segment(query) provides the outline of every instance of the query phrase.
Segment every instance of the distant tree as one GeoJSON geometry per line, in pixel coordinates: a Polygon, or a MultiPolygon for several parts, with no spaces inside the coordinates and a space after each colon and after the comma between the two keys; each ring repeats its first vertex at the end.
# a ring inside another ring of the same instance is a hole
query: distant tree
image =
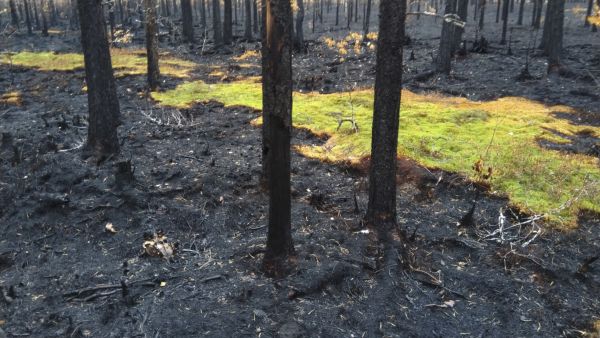
{"type": "MultiPolygon", "coordinates": [[[[347,0],[347,29],[350,30],[353,16],[353,11],[354,7],[353,4],[353,0],[347,0]]],[[[356,1],[358,0],[354,0],[356,1]]]]}
{"type": "Polygon", "coordinates": [[[335,26],[338,26],[339,24],[339,18],[340,4],[340,0],[336,0],[336,11],[335,22],[335,26]]]}
{"type": "Polygon", "coordinates": [[[244,38],[249,41],[250,40],[252,40],[252,5],[251,0],[244,0],[245,2],[245,20],[244,24],[245,24],[244,38]]]}
{"type": "Polygon", "coordinates": [[[397,225],[396,214],[396,185],[398,134],[402,80],[403,46],[405,34],[406,0],[381,0],[380,7],[380,19],[378,41],[377,45],[374,107],[372,133],[371,158],[369,173],[369,199],[365,220],[378,234],[379,240],[387,244],[391,243],[390,235],[397,225]]]}
{"type": "Polygon", "coordinates": [[[100,158],[106,157],[119,152],[119,144],[117,136],[117,128],[120,123],[120,112],[108,43],[104,22],[104,14],[101,0],[78,0],[78,8],[81,27],[81,41],[83,49],[88,97],[89,123],[87,141],[84,149],[84,153],[100,158]]]}
{"type": "Polygon", "coordinates": [[[155,91],[159,87],[160,72],[159,68],[158,39],[157,12],[155,0],[144,0],[145,14],[145,27],[147,59],[147,74],[148,86],[151,91],[155,91]]]}
{"type": "Polygon", "coordinates": [[[509,1],[511,0],[503,0],[502,15],[502,32],[500,44],[504,45],[505,43],[506,45],[506,38],[508,21],[509,11],[509,1]]]}
{"type": "Polygon", "coordinates": [[[48,0],[48,11],[50,22],[50,26],[56,26],[58,22],[57,17],[58,19],[58,13],[55,4],[54,0],[48,0]]]}
{"type": "MultiPolygon", "coordinates": [[[[48,28],[47,9],[46,2],[43,0],[41,0],[40,7],[42,22],[42,36],[47,37],[49,36],[48,28]]],[[[104,27],[104,24],[101,26],[104,27]]]]}
{"type": "Polygon", "coordinates": [[[193,17],[192,8],[190,0],[181,0],[181,12],[183,29],[183,33],[184,41],[190,43],[194,43],[193,17]]]}
{"type": "Polygon", "coordinates": [[[223,45],[223,41],[222,28],[220,16],[220,7],[219,0],[212,0],[213,28],[213,37],[214,43],[216,47],[219,47],[223,45]]]}
{"type": "Polygon", "coordinates": [[[200,0],[200,21],[203,33],[203,36],[207,26],[206,9],[206,5],[205,0],[200,0]]]}
{"type": "Polygon", "coordinates": [[[28,35],[32,35],[33,34],[32,27],[32,23],[30,13],[30,9],[29,2],[26,0],[24,0],[24,5],[25,13],[26,23],[28,34],[28,35]]]}
{"type": "Polygon", "coordinates": [[[79,28],[79,17],[77,5],[77,1],[75,0],[70,0],[70,2],[71,10],[69,23],[70,29],[75,30],[79,28]]]}
{"type": "Polygon", "coordinates": [[[442,73],[449,74],[451,69],[451,60],[453,56],[454,48],[453,40],[456,27],[455,23],[451,20],[452,16],[456,12],[457,0],[447,0],[445,7],[445,17],[443,22],[438,55],[436,59],[436,71],[442,73]]]}
{"type": "Polygon", "coordinates": [[[304,4],[303,0],[296,0],[297,6],[296,20],[295,31],[295,38],[294,42],[297,51],[303,51],[304,47],[304,37],[303,26],[305,13],[304,4]]]}
{"type": "MultiPolygon", "coordinates": [[[[468,6],[469,4],[468,0],[457,0],[457,7],[456,12],[460,20],[464,23],[466,23],[468,14],[468,6]]],[[[454,32],[453,36],[453,40],[452,53],[456,52],[460,46],[460,45],[464,31],[464,24],[462,25],[456,25],[453,31],[454,32]]]]}
{"type": "Polygon", "coordinates": [[[533,24],[532,24],[535,29],[539,29],[541,26],[542,11],[543,11],[544,0],[534,0],[536,4],[536,7],[534,13],[534,17],[533,24]]]}
{"type": "Polygon", "coordinates": [[[486,5],[486,0],[479,0],[481,1],[480,8],[480,12],[479,21],[478,25],[480,30],[483,30],[484,24],[485,15],[486,5]]]}
{"type": "Polygon", "coordinates": [[[519,7],[518,16],[517,25],[521,26],[523,23],[524,8],[525,4],[525,0],[520,0],[519,7]]]}
{"type": "Polygon", "coordinates": [[[9,5],[11,13],[11,21],[12,25],[18,28],[19,28],[19,18],[16,5],[15,4],[14,0],[9,0],[9,5]]]}
{"type": "Polygon", "coordinates": [[[559,71],[561,67],[560,57],[562,52],[563,42],[564,18],[565,4],[565,0],[549,0],[547,12],[545,20],[549,23],[544,25],[544,37],[543,48],[548,57],[548,72],[550,73],[559,71]]]}
{"type": "Polygon", "coordinates": [[[292,26],[293,17],[290,0],[266,0],[265,23],[266,31],[263,35],[263,114],[268,120],[269,148],[267,156],[270,167],[270,172],[268,178],[269,200],[269,209],[268,230],[266,251],[263,261],[263,271],[270,276],[281,276],[287,274],[292,267],[295,254],[291,233],[291,199],[290,176],[290,139],[292,124],[292,26]]]}
{"type": "Polygon", "coordinates": [[[497,0],[497,4],[496,17],[496,23],[499,23],[500,19],[501,8],[501,4],[503,0],[497,0]]]}
{"type": "MultiPolygon", "coordinates": [[[[261,1],[259,0],[254,0],[252,1],[253,7],[253,30],[254,34],[258,34],[259,30],[259,22],[258,5],[258,1],[261,1]]],[[[263,2],[268,0],[262,0],[263,2]]]]}
{"type": "Polygon", "coordinates": [[[363,31],[364,37],[366,40],[368,33],[369,35],[370,22],[371,10],[372,4],[372,0],[367,0],[366,3],[365,16],[364,20],[364,24],[363,31]]]}
{"type": "Polygon", "coordinates": [[[33,0],[34,18],[35,20],[36,30],[41,30],[41,25],[40,23],[38,9],[37,4],[37,0],[33,0]]]}
{"type": "Polygon", "coordinates": [[[232,43],[232,0],[224,0],[224,6],[223,29],[223,40],[224,44],[229,45],[232,43]]]}

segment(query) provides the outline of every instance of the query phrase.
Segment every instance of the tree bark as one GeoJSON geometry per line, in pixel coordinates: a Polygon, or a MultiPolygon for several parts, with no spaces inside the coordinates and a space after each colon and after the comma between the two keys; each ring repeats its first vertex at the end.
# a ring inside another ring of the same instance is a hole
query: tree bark
{"type": "MultiPolygon", "coordinates": [[[[442,30],[441,34],[439,52],[438,56],[436,60],[436,71],[445,74],[449,74],[451,69],[451,61],[453,54],[453,42],[454,32],[457,26],[451,22],[444,20],[442,26],[442,30]]],[[[445,8],[445,15],[453,14],[456,10],[456,0],[447,0],[445,8]]]]}
{"type": "Polygon", "coordinates": [[[372,0],[367,0],[366,4],[366,8],[364,22],[364,39],[367,39],[367,35],[369,34],[370,23],[371,9],[372,4],[372,0]]]}
{"type": "Polygon", "coordinates": [[[266,0],[266,32],[264,41],[266,54],[263,60],[263,114],[269,116],[269,126],[268,131],[270,138],[268,158],[271,168],[268,185],[269,189],[269,217],[267,243],[265,255],[263,261],[263,270],[268,275],[277,277],[288,274],[292,267],[295,254],[291,233],[291,199],[290,176],[290,139],[292,124],[292,52],[292,12],[290,0],[266,0]]]}
{"type": "Polygon", "coordinates": [[[486,7],[486,0],[481,0],[480,10],[479,23],[479,29],[482,30],[483,30],[484,24],[485,13],[486,7]]]}
{"type": "Polygon", "coordinates": [[[548,73],[558,72],[561,67],[561,61],[560,57],[562,52],[563,42],[564,18],[565,0],[549,0],[548,8],[551,8],[551,12],[548,12],[546,20],[550,21],[550,25],[546,28],[549,30],[545,46],[545,51],[548,56],[548,73]]]}
{"type": "MultiPolygon", "coordinates": [[[[47,7],[45,2],[46,1],[42,0],[40,4],[40,8],[42,20],[42,36],[47,37],[49,36],[48,27],[47,11],[47,7]]],[[[104,28],[104,22],[101,27],[104,28]]]]}
{"type": "Polygon", "coordinates": [[[252,6],[251,1],[253,0],[244,0],[245,2],[245,31],[244,36],[247,41],[252,40],[252,6]]]}
{"type": "MultiPolygon", "coordinates": [[[[36,30],[41,30],[41,26],[39,18],[38,8],[37,4],[37,0],[33,0],[34,18],[35,20],[36,30]]],[[[75,13],[76,15],[76,12],[75,13]]]]}
{"type": "Polygon", "coordinates": [[[15,4],[14,0],[9,0],[9,5],[11,13],[11,21],[12,25],[18,28],[19,28],[19,17],[17,12],[17,8],[15,4]]]}
{"type": "Polygon", "coordinates": [[[145,17],[146,42],[147,58],[147,78],[150,91],[154,91],[158,88],[160,79],[158,44],[158,32],[156,8],[155,0],[144,0],[144,5],[146,10],[145,17]]]}
{"type": "Polygon", "coordinates": [[[497,0],[497,4],[496,19],[496,23],[499,23],[500,19],[501,8],[501,4],[503,0],[497,0]]]}
{"type": "MultiPolygon", "coordinates": [[[[253,28],[254,34],[257,34],[259,29],[258,7],[258,1],[260,0],[253,0],[253,28]]],[[[261,0],[264,1],[268,1],[266,0],[261,0]]]]}
{"type": "Polygon", "coordinates": [[[205,1],[207,0],[200,0],[200,21],[202,29],[202,34],[203,36],[206,29],[207,24],[206,13],[206,5],[205,1]]]}
{"type": "Polygon", "coordinates": [[[223,39],[221,27],[222,27],[221,23],[220,14],[220,7],[219,0],[212,0],[213,25],[213,38],[215,47],[219,47],[223,45],[223,39]]]}
{"type": "Polygon", "coordinates": [[[534,0],[537,4],[537,8],[536,8],[534,25],[533,25],[535,29],[540,29],[541,25],[542,12],[543,10],[544,0],[534,0]]]}
{"type": "Polygon", "coordinates": [[[523,16],[524,12],[525,0],[520,0],[518,16],[517,25],[521,26],[523,23],[523,16]]]}
{"type": "Polygon", "coordinates": [[[28,34],[28,35],[32,35],[33,34],[32,27],[32,22],[30,14],[30,9],[29,4],[27,0],[24,0],[24,5],[25,13],[26,23],[28,34]]]}
{"type": "Polygon", "coordinates": [[[500,44],[503,45],[507,43],[506,39],[507,29],[509,10],[509,4],[510,0],[503,0],[502,15],[502,32],[500,44]]]}
{"type": "Polygon", "coordinates": [[[224,7],[223,30],[223,40],[224,44],[229,45],[232,43],[232,0],[224,0],[224,7]]]}
{"type": "MultiPolygon", "coordinates": [[[[466,24],[468,13],[468,0],[457,0],[457,9],[456,11],[461,20],[466,24]]],[[[453,41],[452,52],[453,54],[459,49],[460,45],[464,31],[464,27],[455,26],[454,30],[453,41]]]]}
{"type": "Polygon", "coordinates": [[[88,98],[89,121],[87,142],[83,151],[98,158],[102,158],[119,152],[119,144],[117,136],[117,127],[120,123],[120,113],[109,49],[104,22],[104,15],[101,0],[78,0],[78,6],[82,35],[81,39],[84,57],[88,98]]]}
{"type": "Polygon", "coordinates": [[[339,24],[339,16],[340,4],[340,0],[336,0],[336,11],[335,22],[335,26],[338,26],[339,24]]]}
{"type": "Polygon", "coordinates": [[[296,14],[295,37],[295,44],[296,50],[300,51],[304,51],[304,44],[303,25],[305,13],[304,5],[303,0],[296,0],[298,9],[296,14]]]}
{"type": "MultiPolygon", "coordinates": [[[[353,4],[353,0],[348,0],[347,0],[348,6],[348,11],[347,16],[348,14],[347,21],[347,29],[350,29],[353,15],[353,8],[354,8],[353,4]]],[[[357,0],[354,0],[355,1],[357,0]]]]}
{"type": "Polygon", "coordinates": [[[183,31],[183,37],[185,42],[190,43],[195,43],[193,24],[192,8],[190,0],[181,0],[181,7],[183,31]]]}
{"type": "Polygon", "coordinates": [[[380,239],[391,239],[389,232],[396,226],[396,182],[398,135],[402,79],[403,45],[404,41],[406,4],[405,0],[381,0],[379,32],[376,61],[376,72],[373,123],[372,132],[371,161],[369,173],[369,200],[365,220],[376,229],[380,239]]]}

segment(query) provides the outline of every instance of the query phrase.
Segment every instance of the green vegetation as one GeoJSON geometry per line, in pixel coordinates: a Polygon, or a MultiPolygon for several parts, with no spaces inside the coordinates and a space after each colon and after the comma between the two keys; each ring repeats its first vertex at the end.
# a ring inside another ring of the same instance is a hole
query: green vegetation
{"type": "MultiPolygon", "coordinates": [[[[558,143],[569,143],[561,134],[572,136],[583,132],[600,138],[600,128],[574,125],[563,119],[554,118],[552,112],[574,113],[569,107],[561,106],[548,107],[524,98],[510,97],[488,102],[475,102],[462,98],[453,98],[434,95],[419,95],[404,90],[402,100],[399,154],[413,159],[425,166],[460,173],[472,179],[490,183],[492,193],[508,196],[514,205],[527,212],[545,215],[552,223],[565,227],[574,226],[580,210],[600,211],[600,171],[597,158],[549,150],[539,147],[538,140],[543,139],[558,143]]],[[[297,147],[298,151],[307,156],[333,162],[359,162],[370,154],[370,146],[373,93],[370,89],[347,93],[322,94],[314,93],[294,93],[293,121],[296,127],[307,128],[316,134],[330,136],[325,145],[297,147]],[[338,130],[337,112],[349,117],[353,111],[360,130],[355,134],[347,123],[338,130]]],[[[200,81],[185,83],[170,91],[153,93],[153,98],[165,105],[184,108],[200,101],[217,100],[228,106],[246,106],[256,109],[261,109],[261,86],[257,79],[240,82],[209,84],[200,81]]]]}
{"type": "MultiPolygon", "coordinates": [[[[74,53],[34,52],[29,52],[25,51],[14,54],[5,54],[0,57],[0,63],[37,69],[43,71],[69,71],[82,70],[84,67],[83,55],[74,53]]],[[[145,75],[147,70],[147,63],[145,54],[142,50],[126,49],[112,49],[111,52],[113,67],[117,77],[121,77],[131,75],[145,75]]],[[[162,55],[160,62],[161,74],[168,76],[180,78],[187,78],[189,74],[196,66],[193,62],[188,61],[166,55],[162,55]]]]}

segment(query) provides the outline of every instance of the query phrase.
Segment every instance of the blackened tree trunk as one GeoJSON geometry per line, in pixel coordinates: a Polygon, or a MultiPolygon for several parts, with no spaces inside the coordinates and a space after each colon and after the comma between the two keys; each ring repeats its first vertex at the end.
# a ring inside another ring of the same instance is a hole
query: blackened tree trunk
{"type": "MultiPolygon", "coordinates": [[[[457,0],[457,9],[456,11],[461,21],[466,24],[468,13],[468,4],[469,6],[468,0],[457,0]]],[[[454,30],[452,53],[455,53],[458,49],[462,40],[462,37],[465,30],[463,26],[456,26],[454,30]]]]}
{"type": "Polygon", "coordinates": [[[205,0],[200,0],[200,16],[201,26],[203,31],[203,35],[206,29],[207,25],[206,10],[206,5],[205,0]]]}
{"type": "Polygon", "coordinates": [[[479,23],[479,29],[482,30],[483,30],[484,24],[485,13],[486,7],[486,0],[481,0],[480,10],[479,23]]]}
{"type": "Polygon", "coordinates": [[[497,0],[497,4],[496,19],[496,23],[499,23],[501,10],[501,6],[502,0],[497,0]]]}
{"type": "Polygon", "coordinates": [[[41,30],[41,26],[39,16],[37,2],[37,0],[33,0],[34,18],[35,20],[36,30],[41,30]]]}
{"type": "Polygon", "coordinates": [[[181,11],[182,15],[183,35],[184,41],[188,43],[194,43],[193,17],[192,8],[190,0],[181,0],[181,11]]]}
{"type": "Polygon", "coordinates": [[[71,8],[70,18],[69,23],[70,27],[72,30],[76,30],[80,27],[79,22],[79,18],[77,2],[76,0],[70,0],[71,8]]]}
{"type": "Polygon", "coordinates": [[[223,38],[224,44],[229,45],[232,43],[232,0],[224,0],[224,7],[223,30],[223,38]]]}
{"type": "Polygon", "coordinates": [[[298,7],[296,15],[295,36],[295,44],[296,50],[300,51],[304,51],[304,42],[303,25],[305,13],[304,5],[303,0],[297,0],[296,2],[298,7]]]}
{"type": "Polygon", "coordinates": [[[340,0],[336,0],[336,11],[335,22],[335,26],[338,26],[339,24],[339,16],[340,4],[340,0]]]}
{"type": "Polygon", "coordinates": [[[381,0],[379,32],[376,61],[376,72],[371,154],[371,161],[369,173],[369,197],[366,220],[378,233],[380,241],[387,243],[391,242],[391,231],[396,227],[396,182],[398,135],[402,78],[403,49],[406,6],[405,0],[381,0]]]}
{"type": "Polygon", "coordinates": [[[347,29],[350,29],[353,15],[353,8],[354,8],[353,4],[353,0],[347,0],[348,5],[347,20],[347,29]]]}
{"type": "Polygon", "coordinates": [[[549,0],[548,8],[551,8],[551,12],[548,12],[546,20],[550,21],[550,25],[546,28],[549,30],[545,46],[545,51],[548,56],[548,73],[558,72],[561,67],[561,62],[560,57],[562,52],[563,42],[564,18],[565,0],[549,0]]]}
{"type": "Polygon", "coordinates": [[[82,35],[81,39],[85,64],[88,99],[89,121],[87,141],[84,150],[88,154],[99,158],[103,158],[119,152],[119,144],[117,136],[117,128],[120,123],[120,113],[109,49],[105,27],[101,0],[78,0],[78,6],[82,35]]]}
{"type": "Polygon", "coordinates": [[[586,15],[584,23],[584,27],[588,27],[590,24],[588,20],[591,15],[592,15],[594,0],[588,0],[588,4],[587,8],[586,15]]]}
{"type": "MultiPolygon", "coordinates": [[[[453,54],[453,44],[454,32],[457,26],[452,21],[445,17],[442,25],[442,29],[440,41],[439,53],[436,62],[436,71],[445,74],[449,74],[451,69],[451,61],[453,54]]],[[[447,0],[445,7],[445,16],[454,14],[456,10],[456,0],[447,0]]]]}
{"type": "Polygon", "coordinates": [[[358,22],[358,12],[359,12],[358,8],[359,0],[354,0],[354,8],[353,12],[354,16],[354,22],[358,22]]]}
{"type": "MultiPolygon", "coordinates": [[[[40,4],[40,8],[42,20],[42,36],[47,37],[49,36],[48,27],[47,11],[47,7],[45,2],[46,1],[42,0],[40,4]]],[[[104,29],[104,22],[102,26],[104,29]]]]}
{"type": "Polygon", "coordinates": [[[502,15],[502,32],[500,44],[504,45],[507,41],[506,40],[507,29],[509,10],[509,1],[511,0],[503,0],[502,15]]]}
{"type": "MultiPolygon", "coordinates": [[[[258,5],[258,1],[260,0],[253,0],[253,30],[254,34],[258,34],[259,28],[259,24],[258,5]]],[[[266,0],[261,0],[264,1],[268,1],[266,0]]]]}
{"type": "Polygon", "coordinates": [[[17,12],[17,8],[15,3],[14,0],[9,0],[9,5],[11,13],[11,21],[12,25],[18,28],[19,28],[19,17],[17,12]]]}
{"type": "Polygon", "coordinates": [[[115,16],[115,9],[113,4],[109,2],[108,7],[109,21],[110,29],[111,43],[113,43],[115,39],[115,31],[116,27],[115,16]]]}
{"type": "Polygon", "coordinates": [[[32,35],[33,34],[32,27],[32,23],[30,15],[30,11],[29,4],[27,0],[24,0],[24,5],[25,13],[26,23],[28,34],[28,35],[32,35]]]}
{"type": "Polygon", "coordinates": [[[245,2],[245,26],[244,37],[247,41],[252,40],[252,5],[251,0],[244,0],[245,2]]]}
{"type": "Polygon", "coordinates": [[[292,65],[291,61],[292,53],[292,12],[290,0],[266,0],[266,29],[264,42],[266,55],[263,60],[263,114],[268,115],[269,125],[268,131],[270,139],[268,158],[271,168],[268,180],[269,196],[269,214],[267,244],[263,264],[263,271],[270,276],[283,276],[290,272],[295,254],[291,233],[291,198],[290,175],[290,139],[292,124],[292,65]]]}
{"type": "Polygon", "coordinates": [[[56,26],[57,24],[57,19],[58,15],[57,14],[57,10],[55,5],[54,0],[48,0],[48,12],[51,26],[56,26]]]}
{"type": "Polygon", "coordinates": [[[145,27],[146,39],[147,61],[147,78],[150,91],[154,91],[158,88],[160,79],[158,44],[158,34],[156,0],[144,0],[145,14],[145,27]]]}
{"type": "Polygon", "coordinates": [[[543,10],[544,0],[533,0],[537,2],[537,6],[535,14],[536,14],[535,18],[534,25],[533,25],[535,29],[540,29],[541,25],[542,12],[543,10]]]}
{"type": "Polygon", "coordinates": [[[370,24],[371,8],[372,4],[372,0],[367,0],[366,2],[366,6],[364,22],[364,39],[367,39],[367,36],[369,32],[370,24]]]}
{"type": "Polygon", "coordinates": [[[219,0],[212,0],[213,27],[213,38],[215,46],[215,47],[219,47],[223,45],[222,26],[220,16],[220,5],[219,0]]]}
{"type": "Polygon", "coordinates": [[[518,15],[517,25],[521,26],[523,23],[524,8],[525,4],[525,0],[520,0],[519,6],[519,10],[518,15]]]}

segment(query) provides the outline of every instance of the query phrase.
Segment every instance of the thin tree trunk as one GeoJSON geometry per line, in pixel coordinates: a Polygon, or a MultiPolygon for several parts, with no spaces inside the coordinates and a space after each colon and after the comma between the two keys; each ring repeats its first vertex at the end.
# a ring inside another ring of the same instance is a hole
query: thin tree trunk
{"type": "Polygon", "coordinates": [[[204,33],[206,29],[207,24],[206,11],[206,0],[200,0],[200,7],[201,5],[200,12],[200,18],[202,30],[202,34],[204,37],[204,33]]]}
{"type": "Polygon", "coordinates": [[[503,0],[502,17],[502,32],[500,44],[502,45],[506,44],[506,39],[507,29],[509,10],[509,1],[511,0],[503,0]]]}
{"type": "Polygon", "coordinates": [[[268,116],[269,124],[268,131],[270,138],[269,150],[267,155],[271,168],[268,182],[269,192],[269,213],[267,243],[263,263],[263,270],[268,275],[278,277],[288,274],[293,266],[293,257],[295,253],[291,233],[291,199],[290,176],[290,139],[292,124],[292,31],[292,12],[290,0],[267,0],[266,11],[266,32],[264,41],[263,76],[263,114],[268,116]]]}
{"type": "Polygon", "coordinates": [[[364,23],[364,39],[366,39],[368,34],[369,34],[370,19],[371,13],[372,0],[367,0],[366,3],[366,7],[364,23]]]}
{"type": "MultiPolygon", "coordinates": [[[[436,71],[442,73],[449,74],[451,69],[451,61],[453,53],[453,43],[454,31],[457,27],[452,23],[444,20],[442,26],[442,30],[441,34],[439,52],[438,56],[436,60],[436,71]]],[[[455,13],[456,9],[456,0],[447,0],[445,7],[445,15],[455,13]]]]}
{"type": "Polygon", "coordinates": [[[33,35],[32,26],[32,20],[31,20],[29,4],[27,0],[24,0],[24,5],[25,13],[26,23],[28,34],[29,35],[33,35]]]}
{"type": "Polygon", "coordinates": [[[33,0],[34,18],[35,20],[36,30],[41,30],[41,26],[39,16],[37,2],[37,0],[33,0]]]}
{"type": "Polygon", "coordinates": [[[479,23],[479,29],[482,30],[483,30],[484,26],[484,22],[486,6],[486,0],[481,0],[480,10],[479,23]]]}
{"type": "Polygon", "coordinates": [[[371,160],[369,174],[369,200],[365,219],[367,223],[374,227],[379,236],[379,240],[387,244],[392,240],[391,232],[396,228],[396,186],[398,135],[402,79],[403,45],[404,41],[406,4],[405,0],[381,0],[380,11],[379,35],[376,62],[376,71],[372,135],[371,160]]]}
{"type": "Polygon", "coordinates": [[[499,23],[500,19],[501,7],[502,0],[497,0],[497,4],[496,19],[496,23],[499,23]]]}
{"type": "Polygon", "coordinates": [[[540,29],[541,25],[542,12],[543,10],[544,0],[534,0],[537,4],[535,21],[534,24],[534,28],[536,29],[540,29]]]}
{"type": "MultiPolygon", "coordinates": [[[[457,0],[457,13],[461,20],[466,23],[468,14],[468,0],[457,0]]],[[[461,42],[464,31],[464,27],[458,27],[458,26],[454,28],[454,30],[452,51],[453,55],[459,47],[461,42]]]]}
{"type": "Polygon", "coordinates": [[[295,36],[295,42],[296,50],[300,51],[304,51],[304,44],[303,25],[305,13],[304,5],[303,0],[297,0],[296,2],[298,7],[296,15],[295,36]]]}
{"type": "Polygon", "coordinates": [[[78,6],[82,36],[81,40],[83,49],[88,98],[89,121],[87,142],[84,149],[86,153],[99,158],[103,158],[119,152],[119,144],[117,136],[117,128],[120,123],[120,112],[108,43],[105,30],[104,17],[101,1],[97,0],[78,0],[78,6]]]}
{"type": "Polygon", "coordinates": [[[247,41],[252,40],[252,6],[251,1],[253,0],[244,0],[245,2],[245,31],[244,36],[247,41]]]}
{"type": "Polygon", "coordinates": [[[146,45],[147,57],[147,78],[150,91],[154,91],[158,88],[160,79],[158,44],[158,32],[156,8],[155,0],[144,0],[144,6],[146,11],[145,16],[146,45]]]}
{"type": "Polygon", "coordinates": [[[213,38],[215,47],[219,47],[223,45],[222,26],[220,16],[220,7],[219,0],[212,0],[213,27],[213,38]]]}
{"type": "Polygon", "coordinates": [[[17,8],[15,4],[14,0],[9,0],[9,5],[11,13],[11,21],[12,25],[18,28],[19,28],[19,17],[17,12],[17,8]]]}
{"type": "Polygon", "coordinates": [[[552,12],[548,13],[547,20],[551,21],[548,34],[548,38],[546,41],[546,46],[545,51],[548,56],[548,73],[558,72],[561,67],[561,56],[563,45],[564,15],[565,7],[565,0],[549,0],[548,8],[552,7],[552,12]],[[553,2],[552,6],[549,5],[553,2]]]}
{"type": "Polygon", "coordinates": [[[347,22],[347,29],[350,29],[353,15],[353,0],[347,0],[348,5],[347,22]]]}
{"type": "Polygon", "coordinates": [[[194,35],[193,24],[192,8],[190,0],[181,0],[181,13],[183,29],[182,30],[184,41],[188,43],[194,43],[195,41],[194,35]]]}
{"type": "MultiPolygon", "coordinates": [[[[259,29],[258,7],[258,6],[257,2],[260,0],[253,0],[253,30],[254,34],[257,34],[259,29]]],[[[266,0],[261,0],[264,1],[268,1],[266,0]]]]}
{"type": "Polygon", "coordinates": [[[336,11],[335,22],[335,26],[338,26],[339,24],[339,16],[340,4],[340,0],[336,0],[336,11]]]}
{"type": "Polygon", "coordinates": [[[521,26],[523,23],[523,16],[524,12],[525,0],[520,0],[519,6],[519,10],[518,15],[517,25],[521,26]]]}
{"type": "Polygon", "coordinates": [[[232,0],[224,0],[224,6],[223,29],[223,40],[224,44],[229,45],[232,43],[232,0]]]}
{"type": "MultiPolygon", "coordinates": [[[[49,36],[48,28],[47,9],[46,4],[44,0],[42,0],[40,6],[42,21],[42,36],[47,37],[49,36]]],[[[104,22],[102,26],[103,28],[104,26],[104,22]]]]}

